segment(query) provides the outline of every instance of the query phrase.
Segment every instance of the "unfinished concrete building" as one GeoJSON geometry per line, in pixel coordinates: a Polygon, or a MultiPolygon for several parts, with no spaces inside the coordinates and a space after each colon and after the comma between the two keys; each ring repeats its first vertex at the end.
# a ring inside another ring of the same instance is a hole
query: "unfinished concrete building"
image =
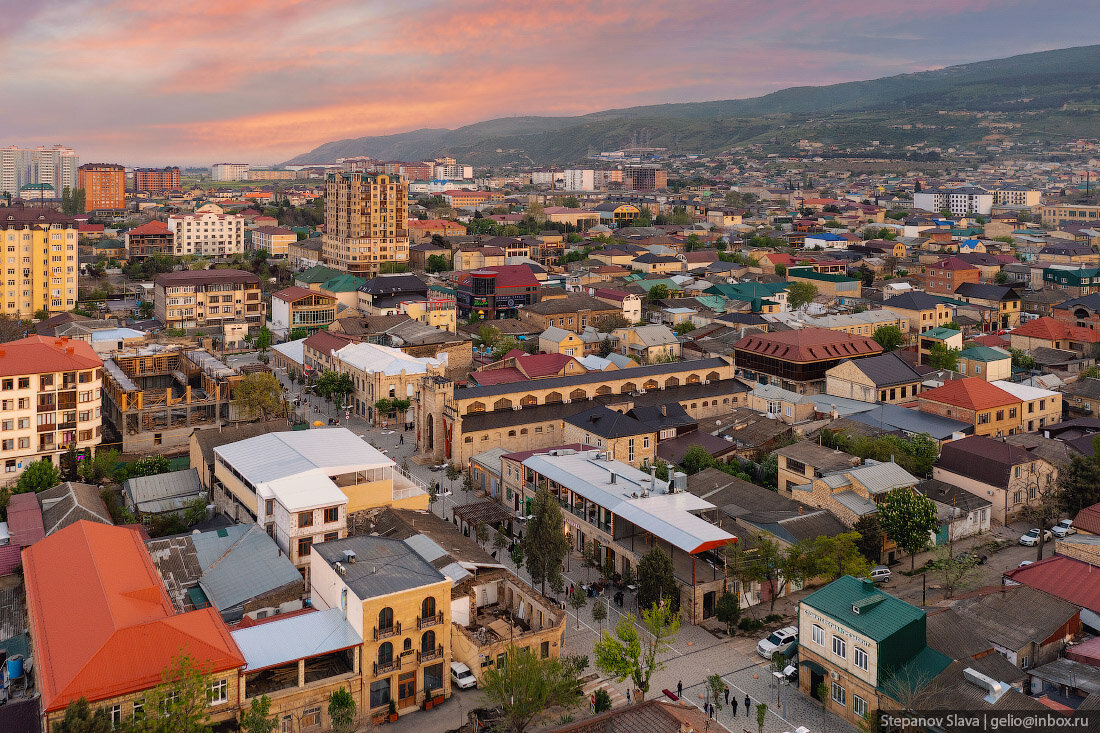
{"type": "Polygon", "coordinates": [[[168,453],[188,450],[190,434],[198,427],[221,426],[232,419],[232,389],[243,377],[240,371],[226,365],[203,349],[155,345],[144,348],[121,352],[104,361],[104,417],[121,437],[123,453],[168,453]]]}

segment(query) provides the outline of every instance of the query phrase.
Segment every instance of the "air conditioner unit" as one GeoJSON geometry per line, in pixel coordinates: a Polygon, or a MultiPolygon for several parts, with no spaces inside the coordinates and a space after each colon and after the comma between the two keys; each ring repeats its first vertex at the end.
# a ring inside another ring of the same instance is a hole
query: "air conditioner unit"
{"type": "Polygon", "coordinates": [[[839,678],[839,674],[835,671],[830,671],[830,679],[834,680],[838,680],[839,678]]]}
{"type": "Polygon", "coordinates": [[[562,402],[565,403],[570,403],[572,399],[568,398],[563,398],[562,402]]]}

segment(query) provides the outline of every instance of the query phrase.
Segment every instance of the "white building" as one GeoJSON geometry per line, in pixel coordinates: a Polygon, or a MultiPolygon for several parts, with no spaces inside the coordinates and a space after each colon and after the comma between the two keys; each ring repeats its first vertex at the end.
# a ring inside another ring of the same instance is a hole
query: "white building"
{"type": "Polygon", "coordinates": [[[219,163],[211,165],[211,173],[213,181],[239,181],[246,180],[250,169],[250,165],[246,163],[219,163]]]}
{"type": "Polygon", "coordinates": [[[452,180],[468,180],[473,178],[473,167],[468,165],[456,164],[434,164],[432,175],[433,179],[452,180]]]}
{"type": "Polygon", "coordinates": [[[986,190],[978,187],[962,187],[949,189],[935,189],[914,193],[914,207],[925,211],[936,212],[947,210],[954,216],[977,215],[988,216],[992,213],[993,199],[993,194],[986,190]]]}
{"type": "Polygon", "coordinates": [[[60,145],[50,147],[22,148],[11,146],[0,148],[0,193],[11,193],[13,197],[19,196],[22,189],[27,186],[39,184],[47,184],[53,187],[53,196],[59,199],[65,187],[72,189],[77,188],[77,169],[79,165],[79,157],[74,150],[60,145]]]}
{"type": "Polygon", "coordinates": [[[567,169],[564,173],[564,187],[566,191],[592,191],[596,190],[595,177],[595,171],[590,169],[567,169]]]}
{"type": "Polygon", "coordinates": [[[207,204],[190,213],[171,214],[168,219],[168,224],[175,236],[175,256],[196,255],[219,257],[227,257],[244,251],[245,220],[243,216],[224,214],[222,208],[214,204],[207,204]]]}

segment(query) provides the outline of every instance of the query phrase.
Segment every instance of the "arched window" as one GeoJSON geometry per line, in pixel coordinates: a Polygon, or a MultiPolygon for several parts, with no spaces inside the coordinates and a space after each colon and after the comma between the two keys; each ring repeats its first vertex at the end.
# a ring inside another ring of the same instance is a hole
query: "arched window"
{"type": "Polygon", "coordinates": [[[410,651],[412,648],[412,641],[410,637],[406,637],[403,642],[403,651],[410,651]]]}
{"type": "Polygon", "coordinates": [[[511,400],[507,398],[502,398],[494,403],[494,410],[497,411],[511,409],[513,405],[511,400]]]}
{"type": "Polygon", "coordinates": [[[378,662],[379,666],[391,664],[393,660],[393,645],[389,642],[384,642],[379,646],[378,653],[378,662]]]}
{"type": "Polygon", "coordinates": [[[598,395],[607,395],[612,394],[612,388],[607,385],[602,385],[597,388],[596,393],[598,395]]]}
{"type": "Polygon", "coordinates": [[[434,630],[428,630],[422,635],[421,646],[421,652],[424,654],[429,654],[436,650],[436,636],[434,630]]]}
{"type": "Polygon", "coordinates": [[[562,403],[562,396],[560,392],[554,391],[546,395],[545,402],[548,403],[562,403]]]}
{"type": "Polygon", "coordinates": [[[514,430],[509,430],[508,433],[508,437],[516,437],[516,431],[514,430]]]}
{"type": "Polygon", "coordinates": [[[632,382],[626,382],[621,386],[620,391],[621,394],[627,394],[636,390],[636,385],[632,382]]]}
{"type": "Polygon", "coordinates": [[[647,390],[656,389],[658,385],[657,381],[651,379],[646,381],[643,385],[643,389],[647,390]]]}
{"type": "Polygon", "coordinates": [[[706,377],[707,381],[711,382],[720,380],[720,376],[718,372],[713,371],[708,373],[706,377]]]}
{"type": "Polygon", "coordinates": [[[391,607],[385,607],[378,613],[378,627],[380,630],[392,628],[394,624],[393,611],[391,607]]]}
{"type": "Polygon", "coordinates": [[[436,612],[436,602],[434,597],[429,596],[424,599],[422,603],[422,610],[421,614],[422,618],[427,619],[435,616],[436,612]]]}
{"type": "Polygon", "coordinates": [[[583,400],[587,399],[587,393],[582,389],[577,389],[573,390],[570,394],[570,401],[576,401],[583,400]]]}
{"type": "Polygon", "coordinates": [[[678,378],[673,376],[668,378],[665,383],[666,388],[671,387],[679,386],[680,383],[678,378]]]}
{"type": "Polygon", "coordinates": [[[533,406],[537,404],[537,399],[534,395],[528,394],[523,397],[520,402],[521,406],[533,406]]]}
{"type": "Polygon", "coordinates": [[[485,411],[485,405],[479,401],[475,401],[468,406],[467,410],[467,414],[474,413],[480,413],[485,411]]]}
{"type": "Polygon", "coordinates": [[[699,383],[701,380],[697,374],[692,374],[687,377],[686,382],[688,384],[699,383]]]}

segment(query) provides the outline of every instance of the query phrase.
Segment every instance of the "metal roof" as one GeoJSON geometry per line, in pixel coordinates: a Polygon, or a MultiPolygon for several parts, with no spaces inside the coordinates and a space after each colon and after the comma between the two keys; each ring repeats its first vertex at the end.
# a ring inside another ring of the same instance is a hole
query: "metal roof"
{"type": "Polygon", "coordinates": [[[834,494],[832,498],[858,516],[861,516],[877,512],[878,508],[874,501],[863,498],[851,491],[845,491],[834,494]]]}
{"type": "Polygon", "coordinates": [[[230,632],[245,660],[245,671],[251,672],[356,646],[362,643],[362,638],[345,618],[341,609],[333,608],[271,621],[230,632]]]}
{"type": "Polygon", "coordinates": [[[802,599],[803,604],[829,616],[844,626],[851,628],[873,640],[881,642],[906,626],[925,617],[924,611],[875,587],[871,582],[845,575],[802,599]],[[881,602],[871,608],[861,608],[861,613],[853,613],[853,603],[882,596],[881,602]]]}
{"type": "Polygon", "coordinates": [[[141,512],[162,513],[181,510],[196,499],[206,495],[196,469],[191,468],[185,470],[128,479],[124,482],[123,487],[133,505],[141,512]]]}
{"type": "Polygon", "coordinates": [[[534,455],[523,461],[523,465],[533,470],[644,530],[690,554],[707,550],[735,541],[734,536],[698,516],[694,512],[714,509],[715,505],[688,492],[667,494],[667,484],[621,461],[598,459],[599,451],[584,451],[566,455],[534,455]],[[650,492],[650,496],[642,497],[643,491],[650,492]],[[616,483],[610,483],[613,474],[616,483]]]}
{"type": "Polygon", "coordinates": [[[864,486],[870,492],[874,494],[884,493],[899,487],[914,486],[921,480],[911,474],[894,462],[876,462],[869,459],[861,466],[844,472],[864,486]]]}
{"type": "Polygon", "coordinates": [[[292,431],[268,433],[230,444],[215,447],[214,452],[253,485],[320,469],[330,474],[347,472],[373,467],[392,467],[396,463],[345,427],[302,431],[292,431]]]}
{"type": "Polygon", "coordinates": [[[448,579],[424,559],[412,546],[401,540],[369,536],[356,536],[315,545],[311,551],[334,567],[339,562],[343,571],[338,575],[359,599],[363,600],[396,593],[442,582],[448,579]],[[356,558],[354,563],[345,562],[345,550],[354,551],[356,558]]]}
{"type": "Polygon", "coordinates": [[[936,440],[943,440],[949,438],[955,433],[972,433],[973,425],[956,420],[891,404],[862,402],[857,400],[829,395],[818,395],[814,397],[815,409],[821,413],[828,414],[834,406],[841,415],[863,424],[888,430],[899,430],[908,434],[926,433],[936,440]]]}
{"type": "Polygon", "coordinates": [[[275,542],[258,524],[237,525],[192,535],[192,541],[202,573],[199,585],[212,604],[224,615],[237,619],[241,614],[229,611],[251,599],[291,583],[301,583],[301,575],[285,553],[281,552],[275,542]]]}

